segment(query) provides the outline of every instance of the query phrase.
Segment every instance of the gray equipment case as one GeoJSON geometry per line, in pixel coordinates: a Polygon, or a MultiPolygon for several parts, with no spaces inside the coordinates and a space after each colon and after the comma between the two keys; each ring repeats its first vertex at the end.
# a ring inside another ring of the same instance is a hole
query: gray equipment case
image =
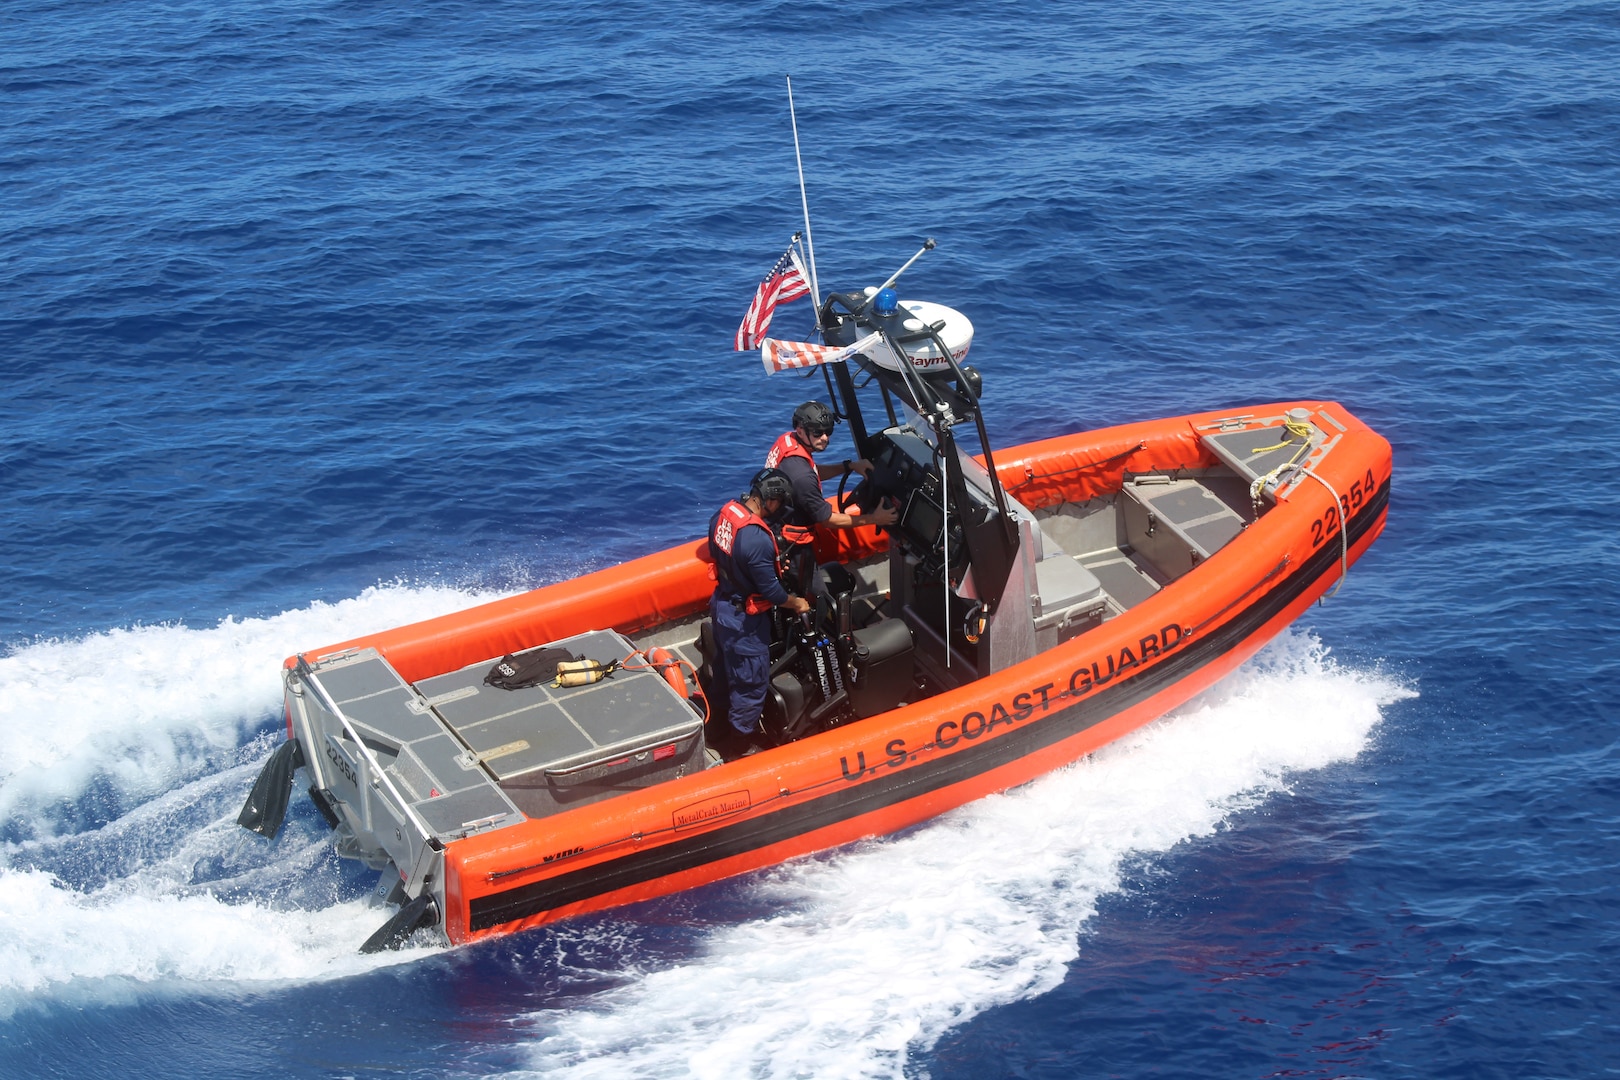
{"type": "MultiPolygon", "coordinates": [[[[631,666],[593,684],[569,688],[542,685],[510,691],[483,685],[494,660],[421,681],[417,687],[510,799],[530,818],[541,817],[701,770],[704,764],[702,718],[658,672],[631,666]]],[[[613,631],[595,631],[551,644],[603,664],[625,660],[635,647],[613,631]]]]}
{"type": "MultiPolygon", "coordinates": [[[[294,685],[319,788],[351,835],[349,853],[377,866],[385,856],[410,880],[412,867],[460,836],[548,815],[697,771],[705,765],[702,715],[659,673],[633,664],[596,683],[566,689],[545,685],[510,691],[483,684],[497,657],[411,685],[376,650],[367,648],[299,667],[294,685]]],[[[627,660],[635,647],[616,631],[598,630],[548,644],[602,663],[627,660]]]]}

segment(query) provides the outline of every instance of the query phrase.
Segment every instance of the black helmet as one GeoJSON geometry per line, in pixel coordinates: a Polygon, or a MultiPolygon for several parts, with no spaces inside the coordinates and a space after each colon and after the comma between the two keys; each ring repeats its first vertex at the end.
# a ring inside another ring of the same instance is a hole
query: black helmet
{"type": "Polygon", "coordinates": [[[828,406],[819,401],[807,401],[797,408],[793,414],[792,423],[795,428],[803,428],[812,433],[831,433],[836,422],[834,414],[828,406]]]}
{"type": "Polygon", "coordinates": [[[759,497],[762,501],[775,500],[782,502],[790,501],[793,490],[792,482],[784,472],[775,468],[764,468],[751,479],[750,494],[759,497]]]}

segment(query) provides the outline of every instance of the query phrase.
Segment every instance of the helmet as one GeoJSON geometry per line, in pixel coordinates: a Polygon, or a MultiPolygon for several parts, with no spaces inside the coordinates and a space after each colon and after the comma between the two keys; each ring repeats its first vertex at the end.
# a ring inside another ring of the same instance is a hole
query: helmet
{"type": "Polygon", "coordinates": [[[758,497],[763,501],[776,500],[784,503],[790,500],[793,492],[792,482],[784,472],[775,468],[764,468],[753,476],[750,486],[750,494],[758,497]]]}
{"type": "Polygon", "coordinates": [[[794,428],[802,427],[813,433],[831,433],[836,422],[834,414],[828,406],[818,401],[807,401],[796,409],[792,418],[794,428]]]}

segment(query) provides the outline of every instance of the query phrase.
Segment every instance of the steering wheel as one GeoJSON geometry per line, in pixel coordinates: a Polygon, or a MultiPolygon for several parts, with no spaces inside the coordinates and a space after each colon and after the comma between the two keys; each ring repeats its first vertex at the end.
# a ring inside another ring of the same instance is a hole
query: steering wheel
{"type": "Polygon", "coordinates": [[[863,477],[854,489],[846,495],[845,489],[850,475],[858,475],[852,470],[843,474],[840,479],[835,499],[835,504],[840,512],[845,512],[851,504],[864,506],[866,498],[870,493],[872,486],[870,477],[863,477]]]}

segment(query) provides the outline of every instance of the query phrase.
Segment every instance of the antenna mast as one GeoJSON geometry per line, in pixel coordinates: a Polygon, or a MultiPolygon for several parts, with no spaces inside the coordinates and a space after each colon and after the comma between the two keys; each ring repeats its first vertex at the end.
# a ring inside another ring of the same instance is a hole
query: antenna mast
{"type": "Polygon", "coordinates": [[[787,76],[787,85],[798,175],[805,227],[805,239],[811,280],[810,284],[815,305],[817,329],[820,330],[821,298],[818,282],[808,207],[796,120],[796,116],[791,87],[791,76],[787,76]]]}

